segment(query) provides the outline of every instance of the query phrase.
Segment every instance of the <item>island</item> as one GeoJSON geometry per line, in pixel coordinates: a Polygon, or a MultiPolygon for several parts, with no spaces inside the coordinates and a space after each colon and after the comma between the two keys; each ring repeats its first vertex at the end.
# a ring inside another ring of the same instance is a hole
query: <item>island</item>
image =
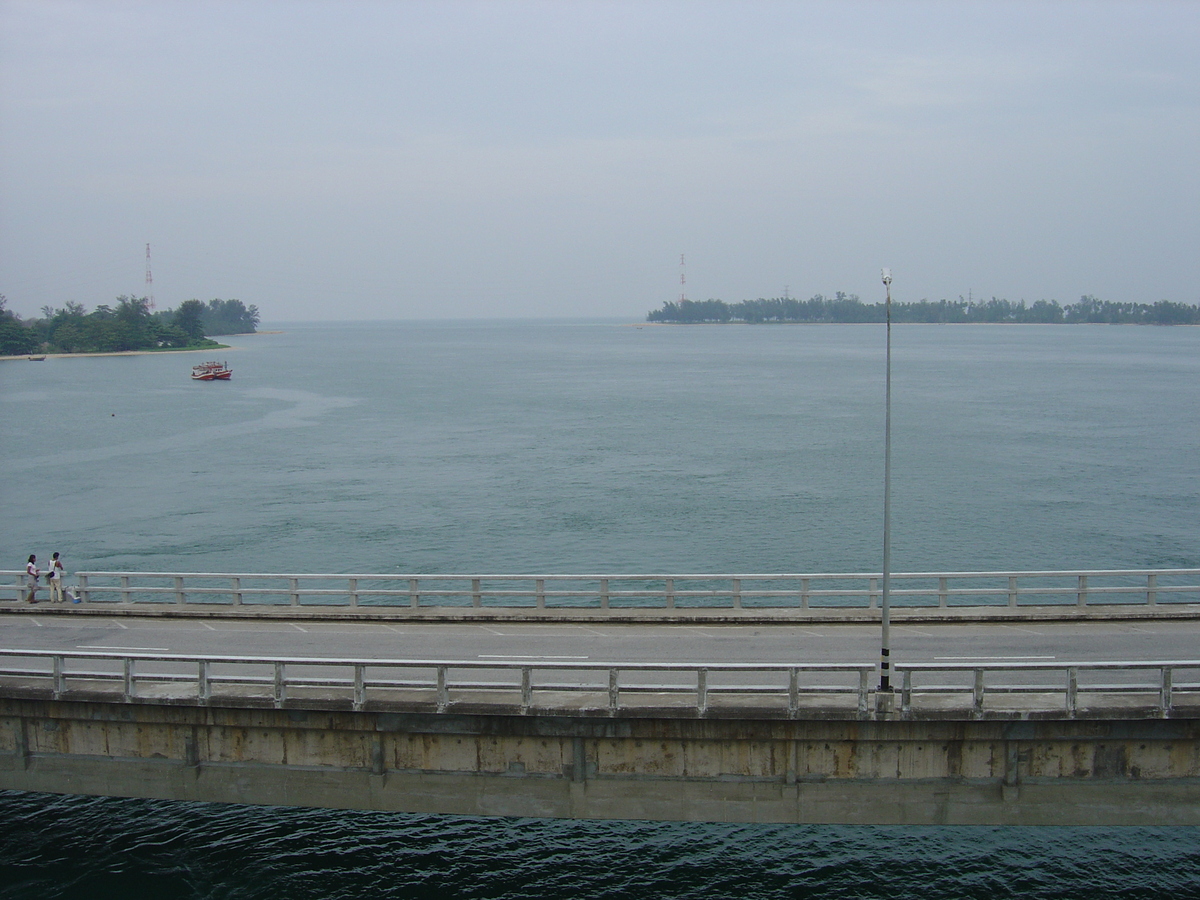
{"type": "Polygon", "coordinates": [[[135,351],[214,349],[223,346],[207,337],[213,334],[254,334],[260,319],[257,307],[238,300],[213,299],[207,303],[195,299],[187,300],[174,309],[153,310],[149,298],[124,296],[116,298],[116,306],[100,305],[89,314],[80,303],[68,302],[63,308],[43,307],[42,317],[23,320],[7,308],[7,299],[0,294],[0,355],[20,355],[38,353],[105,353],[135,351]]]}
{"type": "MultiPolygon", "coordinates": [[[[1120,324],[1175,325],[1200,325],[1200,306],[1162,300],[1152,304],[1103,301],[1085,294],[1078,302],[1062,305],[1054,300],[1039,300],[1028,307],[1023,300],[1015,303],[994,297],[986,301],[964,299],[891,303],[891,320],[902,323],[1120,324]]],[[[817,294],[805,301],[789,297],[751,300],[729,303],[719,300],[666,302],[661,309],[649,312],[647,322],[655,323],[702,324],[725,323],[883,323],[886,318],[885,303],[865,304],[856,295],[838,292],[832,298],[817,294]]]]}

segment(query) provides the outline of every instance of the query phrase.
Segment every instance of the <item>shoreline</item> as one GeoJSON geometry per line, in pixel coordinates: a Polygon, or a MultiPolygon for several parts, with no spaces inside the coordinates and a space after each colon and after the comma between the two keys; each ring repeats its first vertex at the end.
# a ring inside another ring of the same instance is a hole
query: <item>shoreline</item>
{"type": "Polygon", "coordinates": [[[230,345],[223,345],[213,348],[193,348],[96,352],[76,353],[55,353],[51,352],[0,356],[0,361],[31,361],[29,357],[43,357],[47,359],[84,358],[127,356],[156,355],[171,353],[206,353],[237,348],[230,345]]]}
{"type": "MultiPolygon", "coordinates": [[[[31,361],[29,357],[43,357],[47,359],[83,358],[130,356],[175,353],[203,353],[238,349],[235,345],[220,344],[216,347],[200,348],[148,349],[124,351],[104,351],[79,353],[55,352],[40,353],[36,352],[16,355],[0,355],[0,361],[31,361]]],[[[230,335],[231,338],[251,337],[262,334],[283,334],[281,330],[250,332],[242,335],[230,335]]]]}

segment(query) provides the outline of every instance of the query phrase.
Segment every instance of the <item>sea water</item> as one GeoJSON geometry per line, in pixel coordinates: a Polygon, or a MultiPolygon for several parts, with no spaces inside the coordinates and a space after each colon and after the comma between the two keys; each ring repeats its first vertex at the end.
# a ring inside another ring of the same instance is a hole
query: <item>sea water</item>
{"type": "MultiPolygon", "coordinates": [[[[0,362],[3,568],[21,569],[28,554],[60,551],[72,570],[409,573],[877,571],[881,564],[885,337],[881,326],[648,326],[611,322],[284,324],[265,334],[227,338],[231,383],[191,382],[192,353],[0,362]]],[[[1200,832],[1192,829],[850,828],[478,819],[220,806],[0,793],[0,897],[949,897],[1200,896],[1200,832]]],[[[1087,326],[903,326],[893,328],[893,571],[1200,567],[1200,329],[1087,326]]]]}
{"type": "MultiPolygon", "coordinates": [[[[454,572],[814,572],[879,570],[881,562],[884,411],[884,329],[876,326],[633,326],[614,323],[519,323],[294,324],[281,333],[229,338],[230,350],[213,352],[234,369],[232,382],[191,382],[192,353],[0,362],[5,568],[22,568],[27,554],[60,551],[72,568],[97,570],[405,573],[454,572]]],[[[1200,498],[1200,329],[1122,326],[905,326],[893,329],[893,571],[1178,567],[1197,565],[1200,498]]]]}

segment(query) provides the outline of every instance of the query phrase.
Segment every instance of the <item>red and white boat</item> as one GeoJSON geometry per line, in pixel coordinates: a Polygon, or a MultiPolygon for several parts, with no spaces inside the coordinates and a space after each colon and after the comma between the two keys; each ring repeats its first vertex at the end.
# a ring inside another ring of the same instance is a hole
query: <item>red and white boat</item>
{"type": "Polygon", "coordinates": [[[227,363],[220,363],[213,361],[194,366],[192,371],[191,378],[198,381],[230,380],[233,371],[228,367],[227,363]]]}

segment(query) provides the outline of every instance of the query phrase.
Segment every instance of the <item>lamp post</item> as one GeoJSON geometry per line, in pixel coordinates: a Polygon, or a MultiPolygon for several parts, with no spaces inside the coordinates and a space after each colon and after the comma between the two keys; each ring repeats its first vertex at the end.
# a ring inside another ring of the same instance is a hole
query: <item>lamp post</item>
{"type": "Polygon", "coordinates": [[[891,339],[890,286],[892,279],[890,268],[884,268],[881,273],[886,292],[886,350],[885,403],[885,448],[882,593],[881,610],[881,648],[878,708],[882,711],[890,708],[892,697],[890,649],[890,521],[891,467],[891,339]]]}

